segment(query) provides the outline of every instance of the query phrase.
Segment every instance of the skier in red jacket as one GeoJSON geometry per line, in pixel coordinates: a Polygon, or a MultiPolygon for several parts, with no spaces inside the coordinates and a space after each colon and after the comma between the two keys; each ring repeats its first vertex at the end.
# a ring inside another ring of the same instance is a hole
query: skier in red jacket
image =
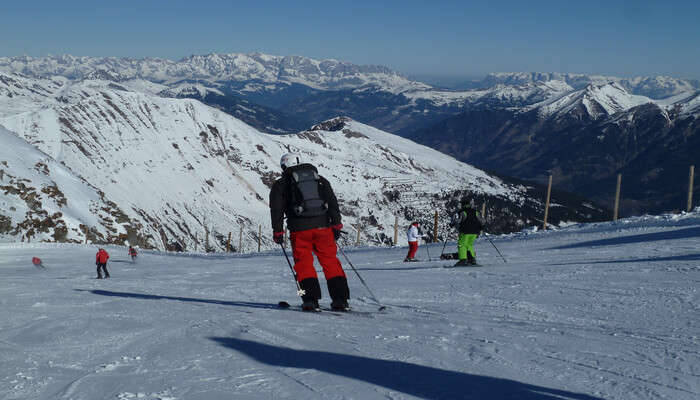
{"type": "Polygon", "coordinates": [[[336,197],[329,182],[318,174],[316,167],[307,163],[301,163],[299,155],[290,153],[282,156],[280,163],[283,172],[282,177],[273,184],[270,194],[270,206],[272,226],[274,234],[273,238],[276,243],[282,244],[284,239],[284,218],[286,214],[295,265],[294,268],[300,288],[304,291],[302,309],[307,312],[319,309],[318,301],[321,297],[321,290],[313,263],[315,254],[323,270],[332,302],[330,307],[335,310],[348,311],[349,290],[346,275],[338,258],[336,241],[339,237],[342,229],[341,216],[336,197]]]}
{"type": "Polygon", "coordinates": [[[101,247],[96,254],[97,279],[103,279],[101,271],[104,271],[105,278],[110,278],[107,268],[107,262],[109,258],[109,254],[101,247]]]}

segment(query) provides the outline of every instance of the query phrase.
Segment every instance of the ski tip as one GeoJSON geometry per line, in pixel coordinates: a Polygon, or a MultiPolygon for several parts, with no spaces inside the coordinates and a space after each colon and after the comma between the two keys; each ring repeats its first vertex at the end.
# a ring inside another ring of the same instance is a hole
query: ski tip
{"type": "Polygon", "coordinates": [[[283,308],[289,308],[290,306],[291,305],[287,302],[285,301],[281,301],[278,303],[278,307],[283,308]]]}

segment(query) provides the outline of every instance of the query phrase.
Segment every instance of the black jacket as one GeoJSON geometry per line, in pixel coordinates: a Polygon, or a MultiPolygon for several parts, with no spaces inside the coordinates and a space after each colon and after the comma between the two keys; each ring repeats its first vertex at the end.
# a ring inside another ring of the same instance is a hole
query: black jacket
{"type": "Polygon", "coordinates": [[[459,233],[464,234],[478,234],[484,229],[484,224],[477,211],[470,207],[465,207],[460,210],[459,217],[459,233]]]}
{"type": "Polygon", "coordinates": [[[299,217],[295,216],[291,209],[292,205],[288,199],[289,187],[291,180],[291,173],[298,169],[311,167],[315,170],[317,169],[309,164],[302,164],[285,169],[281,178],[275,181],[271,189],[269,202],[273,232],[280,232],[284,231],[284,219],[286,214],[287,220],[287,226],[290,231],[300,231],[317,228],[322,228],[336,225],[341,223],[341,215],[336,197],[329,182],[323,177],[319,175],[319,190],[322,197],[327,203],[328,209],[325,215],[310,217],[299,217]]]}

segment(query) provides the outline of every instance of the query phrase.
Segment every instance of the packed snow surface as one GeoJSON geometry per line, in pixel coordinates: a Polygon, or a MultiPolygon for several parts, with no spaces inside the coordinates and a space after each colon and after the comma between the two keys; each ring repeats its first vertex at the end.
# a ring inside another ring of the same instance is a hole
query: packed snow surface
{"type": "MultiPolygon", "coordinates": [[[[700,399],[700,293],[700,210],[686,215],[638,218],[610,223],[573,226],[553,232],[532,232],[492,238],[509,263],[504,263],[484,237],[477,241],[477,257],[484,267],[443,269],[446,260],[402,264],[405,248],[346,249],[348,255],[375,295],[389,308],[381,313],[346,262],[354,313],[304,313],[275,307],[280,299],[298,305],[289,269],[281,253],[234,255],[175,254],[143,251],[135,264],[128,260],[125,247],[109,247],[111,280],[94,280],[94,246],[43,244],[0,244],[0,399],[208,399],[255,398],[362,399],[700,399]],[[46,269],[32,266],[31,257],[42,257],[46,269]]],[[[439,256],[441,244],[428,247],[432,258],[439,256]]],[[[427,260],[428,252],[422,245],[418,256],[427,260]]]]}

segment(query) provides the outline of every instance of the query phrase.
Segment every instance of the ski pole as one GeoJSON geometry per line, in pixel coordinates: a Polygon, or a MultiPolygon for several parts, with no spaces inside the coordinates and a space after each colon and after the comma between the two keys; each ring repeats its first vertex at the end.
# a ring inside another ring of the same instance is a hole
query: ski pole
{"type": "Polygon", "coordinates": [[[503,260],[505,264],[506,263],[507,263],[506,259],[503,256],[499,250],[493,242],[489,237],[488,234],[485,234],[485,235],[487,239],[492,245],[496,250],[503,260]]]}
{"type": "Polygon", "coordinates": [[[443,248],[442,249],[440,258],[442,259],[443,254],[444,256],[444,252],[446,245],[447,240],[448,240],[446,236],[443,246],[443,248]]]}
{"type": "Polygon", "coordinates": [[[287,261],[293,276],[297,289],[297,293],[300,297],[304,295],[305,291],[301,289],[298,281],[296,273],[293,268],[289,258],[287,254],[283,244],[281,242],[280,245],[287,261]]]}
{"type": "Polygon", "coordinates": [[[379,309],[380,311],[386,309],[386,306],[382,305],[381,303],[372,292],[366,283],[352,263],[345,253],[343,249],[343,247],[339,246],[338,247],[346,260],[358,277],[363,285],[370,295],[370,296],[375,303],[380,306],[379,309]]]}
{"type": "Polygon", "coordinates": [[[428,257],[428,261],[431,261],[431,259],[429,251],[429,247],[427,242],[426,240],[425,247],[428,257]]]}

